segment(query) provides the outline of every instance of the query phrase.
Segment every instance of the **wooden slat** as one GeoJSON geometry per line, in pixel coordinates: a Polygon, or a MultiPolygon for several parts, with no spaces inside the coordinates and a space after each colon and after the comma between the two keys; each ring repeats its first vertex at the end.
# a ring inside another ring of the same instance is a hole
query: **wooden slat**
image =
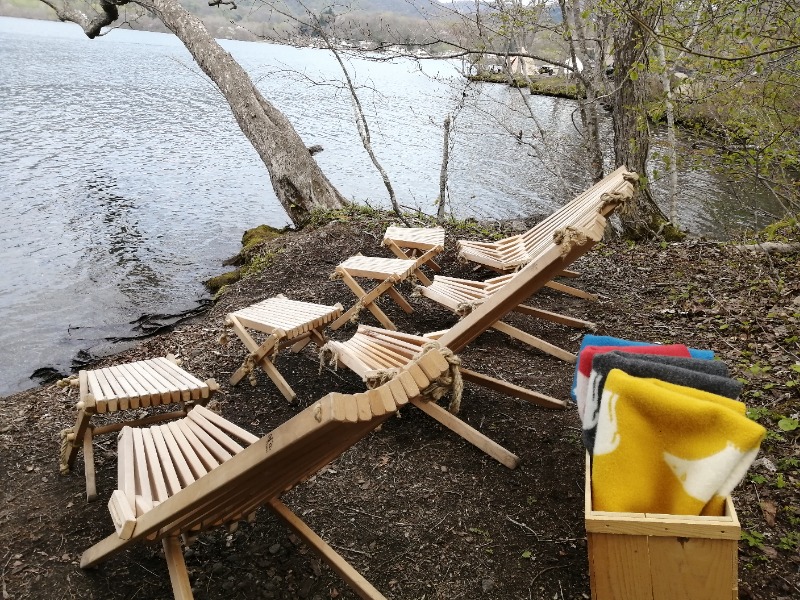
{"type": "Polygon", "coordinates": [[[168,449],[171,461],[179,481],[181,487],[186,487],[196,479],[195,473],[199,472],[205,472],[198,460],[194,470],[184,454],[173,430],[168,425],[163,425],[158,427],[168,449]]]}

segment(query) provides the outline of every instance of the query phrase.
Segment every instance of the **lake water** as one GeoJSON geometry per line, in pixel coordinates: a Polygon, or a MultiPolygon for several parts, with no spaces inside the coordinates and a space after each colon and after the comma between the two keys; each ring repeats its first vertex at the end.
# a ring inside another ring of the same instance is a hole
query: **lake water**
{"type": "MultiPolygon", "coordinates": [[[[143,314],[173,314],[196,308],[209,298],[200,281],[223,271],[222,261],[238,251],[242,231],[263,223],[281,227],[289,222],[273,193],[265,167],[236,125],[222,96],[199,70],[178,40],[171,35],[121,30],[89,41],[76,25],[0,17],[0,269],[0,395],[36,384],[29,377],[36,368],[49,366],[66,373],[79,349],[98,355],[120,347],[112,340],[135,334],[135,321],[143,314]]],[[[453,130],[449,188],[451,208],[459,217],[500,218],[549,213],[587,183],[578,176],[567,176],[567,184],[537,162],[508,132],[531,129],[519,92],[497,85],[465,85],[452,64],[441,62],[347,60],[369,119],[374,149],[389,174],[402,205],[432,213],[438,191],[443,119],[460,105],[453,130]]],[[[351,102],[335,60],[326,51],[244,42],[222,41],[270,100],[286,113],[308,146],[321,143],[325,150],[316,157],[323,170],[345,196],[376,206],[388,206],[385,190],[357,137],[351,102]]],[[[714,234],[739,222],[753,223],[753,217],[714,174],[701,170],[686,173],[688,193],[681,203],[681,222],[697,233],[714,234]]],[[[581,173],[575,162],[574,102],[533,96],[530,104],[548,139],[547,155],[556,156],[562,174],[581,173]]]]}

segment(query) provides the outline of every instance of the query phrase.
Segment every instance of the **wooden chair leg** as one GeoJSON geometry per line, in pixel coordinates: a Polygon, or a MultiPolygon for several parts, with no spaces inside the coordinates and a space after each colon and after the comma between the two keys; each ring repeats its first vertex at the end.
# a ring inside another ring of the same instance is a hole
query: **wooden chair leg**
{"type": "Polygon", "coordinates": [[[271,501],[268,505],[272,512],[277,516],[318,555],[362,598],[366,600],[386,600],[384,596],[353,567],[287,507],[277,499],[271,501]]]}
{"type": "Polygon", "coordinates": [[[296,394],[271,361],[266,356],[260,360],[260,365],[264,371],[278,388],[287,401],[293,403],[296,398],[296,394]]]}
{"type": "Polygon", "coordinates": [[[502,321],[498,321],[491,327],[512,337],[541,351],[551,355],[559,359],[572,364],[576,363],[576,355],[573,354],[557,346],[510,325],[502,321]]]}
{"type": "Polygon", "coordinates": [[[385,328],[396,332],[397,328],[389,318],[374,302],[377,298],[393,286],[395,282],[394,278],[389,277],[367,293],[355,280],[350,274],[344,271],[340,271],[343,281],[351,290],[358,299],[357,303],[330,325],[331,330],[336,330],[349,320],[358,308],[360,302],[363,307],[368,309],[383,326],[385,328]]]}
{"type": "Polygon", "coordinates": [[[510,469],[517,468],[520,459],[515,455],[434,402],[416,398],[409,401],[421,410],[455,433],[510,469]]]}
{"type": "Polygon", "coordinates": [[[521,304],[514,309],[514,312],[518,312],[522,314],[526,314],[534,317],[570,327],[578,329],[587,329],[593,331],[597,329],[597,324],[592,322],[533,307],[521,304]]]}
{"type": "Polygon", "coordinates": [[[548,287],[557,291],[580,298],[591,301],[597,301],[598,297],[594,294],[589,293],[574,287],[557,282],[551,280],[545,284],[548,287]]]}
{"type": "MultiPolygon", "coordinates": [[[[227,321],[229,325],[243,343],[248,351],[255,355],[255,361],[261,361],[270,352],[279,340],[276,336],[272,335],[268,337],[263,344],[259,345],[235,317],[229,316],[227,321]]],[[[237,385],[247,373],[247,368],[243,365],[230,377],[230,385],[237,385]]]]}
{"type": "Polygon", "coordinates": [[[95,470],[93,448],[93,433],[91,427],[86,430],[83,440],[84,463],[86,486],[87,501],[93,501],[97,498],[95,470]]]}
{"type": "Polygon", "coordinates": [[[311,342],[311,335],[305,338],[300,340],[292,345],[290,349],[292,353],[297,353],[303,349],[307,345],[311,342]]]}
{"type": "Polygon", "coordinates": [[[387,292],[390,296],[398,305],[403,310],[408,314],[412,313],[413,309],[409,303],[403,297],[394,287],[390,287],[387,292]]]}
{"type": "Polygon", "coordinates": [[[175,600],[192,600],[193,596],[186,566],[180,542],[178,537],[164,537],[162,542],[175,600]]]}
{"type": "Polygon", "coordinates": [[[463,379],[482,386],[499,392],[511,397],[522,399],[547,408],[560,409],[566,409],[568,405],[565,401],[559,400],[550,396],[516,385],[506,381],[488,376],[462,367],[460,369],[463,379]]]}

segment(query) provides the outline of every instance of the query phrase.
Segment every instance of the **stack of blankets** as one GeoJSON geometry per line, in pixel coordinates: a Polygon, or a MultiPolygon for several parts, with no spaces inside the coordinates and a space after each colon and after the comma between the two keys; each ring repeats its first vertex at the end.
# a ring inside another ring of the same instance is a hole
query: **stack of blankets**
{"type": "Polygon", "coordinates": [[[765,432],[764,428],[746,417],[744,403],[737,401],[742,385],[729,377],[727,365],[715,359],[712,351],[687,348],[683,345],[654,345],[604,336],[586,335],[581,345],[572,390],[582,420],[583,440],[592,459],[592,493],[594,510],[603,511],[717,516],[723,515],[725,498],[741,480],[755,458],[765,432]]]}

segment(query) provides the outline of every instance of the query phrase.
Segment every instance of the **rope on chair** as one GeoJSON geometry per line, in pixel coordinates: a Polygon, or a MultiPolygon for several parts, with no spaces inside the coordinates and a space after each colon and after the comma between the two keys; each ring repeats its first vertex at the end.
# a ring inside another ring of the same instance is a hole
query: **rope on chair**
{"type": "Polygon", "coordinates": [[[624,180],[631,183],[635,185],[639,183],[640,178],[638,174],[634,172],[623,172],[623,178],[624,180]]]}
{"type": "Polygon", "coordinates": [[[74,387],[79,387],[79,380],[77,375],[73,375],[68,377],[60,379],[56,383],[57,387],[61,388],[74,387]]]}
{"type": "Polygon", "coordinates": [[[567,226],[554,232],[553,237],[555,243],[560,246],[560,257],[566,257],[575,246],[583,246],[587,241],[587,237],[584,232],[571,226],[567,226]]]}
{"type": "Polygon", "coordinates": [[[368,389],[372,389],[391,381],[396,375],[398,370],[379,370],[375,372],[366,379],[366,382],[368,389]]]}
{"type": "Polygon", "coordinates": [[[477,300],[479,301],[460,302],[457,306],[455,310],[456,315],[460,318],[464,318],[472,312],[481,305],[485,301],[481,300],[477,300]]]}
{"type": "Polygon", "coordinates": [[[60,474],[64,475],[70,472],[70,468],[67,461],[71,449],[77,446],[76,441],[76,435],[73,427],[61,430],[60,435],[60,474]]]}
{"type": "Polygon", "coordinates": [[[430,383],[428,387],[422,390],[422,395],[437,401],[449,393],[451,394],[451,399],[448,407],[448,411],[453,414],[458,414],[463,393],[463,379],[460,371],[461,359],[457,356],[448,348],[443,348],[436,342],[429,342],[424,345],[421,352],[415,358],[416,361],[426,352],[432,349],[438,350],[449,364],[448,371],[435,380],[430,383]]]}
{"type": "MultiPolygon", "coordinates": [[[[257,371],[256,367],[259,361],[256,352],[251,352],[245,359],[241,367],[248,378],[250,385],[254,387],[257,385],[256,371],[257,371]]],[[[276,340],[271,352],[270,360],[274,364],[277,360],[279,353],[281,340],[287,336],[286,332],[281,329],[275,329],[271,335],[276,337],[276,340]]]]}
{"type": "Polygon", "coordinates": [[[339,353],[334,349],[330,347],[329,343],[325,343],[319,350],[319,373],[320,375],[326,366],[332,367],[336,371],[338,370],[339,358],[339,353]]]}

